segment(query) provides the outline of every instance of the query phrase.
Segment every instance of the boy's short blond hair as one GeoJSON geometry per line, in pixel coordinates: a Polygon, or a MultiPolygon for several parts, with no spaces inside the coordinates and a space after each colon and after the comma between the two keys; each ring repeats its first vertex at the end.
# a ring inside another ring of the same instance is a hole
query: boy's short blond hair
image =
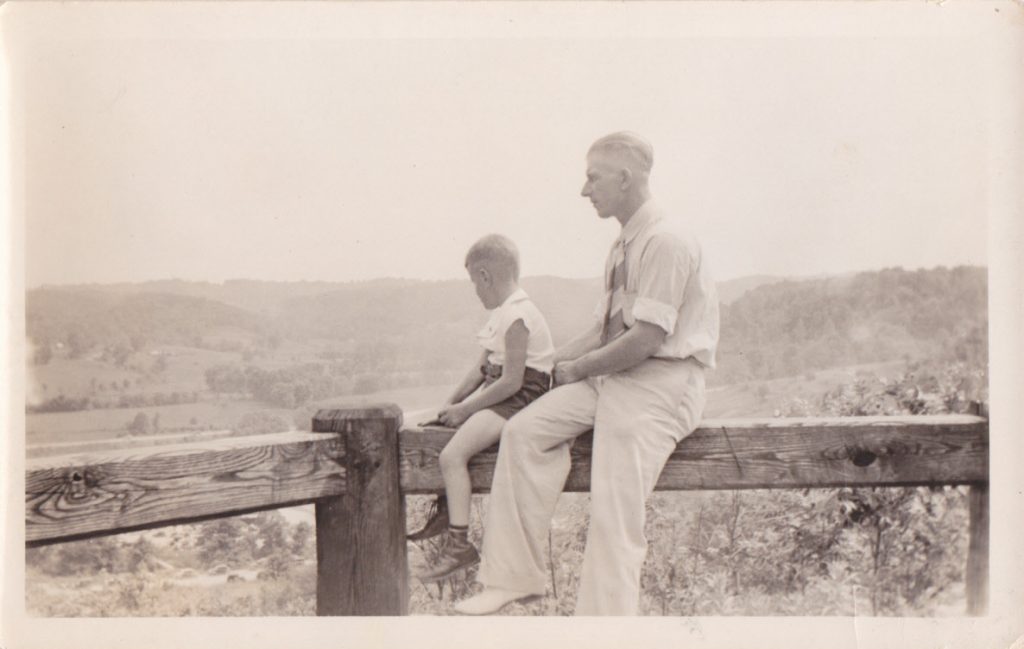
{"type": "Polygon", "coordinates": [[[467,269],[474,265],[483,265],[494,273],[517,282],[519,278],[519,255],[517,247],[508,237],[498,234],[491,234],[483,237],[473,244],[466,255],[465,264],[467,269]]]}

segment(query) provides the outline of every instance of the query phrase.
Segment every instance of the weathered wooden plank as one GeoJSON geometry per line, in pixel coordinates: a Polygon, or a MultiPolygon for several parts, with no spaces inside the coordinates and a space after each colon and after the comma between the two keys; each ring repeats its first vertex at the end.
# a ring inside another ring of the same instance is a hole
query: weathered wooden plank
{"type": "Polygon", "coordinates": [[[50,542],[170,524],[266,508],[290,506],[345,492],[344,448],[336,436],[301,432],[270,435],[228,438],[195,443],[85,454],[44,457],[29,460],[26,472],[26,542],[50,542]]]}
{"type": "MultiPolygon", "coordinates": [[[[988,481],[988,420],[968,415],[927,416],[816,418],[772,418],[761,420],[706,420],[694,433],[681,442],[668,461],[656,486],[660,490],[695,490],[886,485],[962,484],[988,481]]],[[[444,488],[437,462],[438,454],[452,434],[451,430],[408,426],[400,434],[402,488],[405,493],[433,493],[444,488]]],[[[573,467],[566,484],[566,491],[588,491],[593,436],[588,433],[577,440],[572,449],[573,467]]],[[[493,447],[474,458],[469,467],[475,492],[489,491],[497,448],[493,447]]]]}
{"type": "Polygon", "coordinates": [[[399,481],[398,460],[398,434],[403,415],[396,405],[382,406],[348,410],[321,410],[313,419],[313,431],[338,433],[346,449],[345,461],[347,488],[344,495],[318,501],[316,507],[317,560],[318,566],[317,615],[405,615],[408,611],[408,584],[404,500],[399,481]]]}
{"type": "Polygon", "coordinates": [[[969,544],[965,579],[968,615],[983,615],[987,612],[988,604],[989,566],[989,489],[987,484],[971,485],[969,496],[969,544]]]}
{"type": "Polygon", "coordinates": [[[144,448],[176,444],[188,444],[235,436],[234,432],[226,429],[185,432],[177,432],[160,435],[146,435],[83,441],[67,441],[28,445],[25,449],[26,458],[34,458],[50,456],[91,453],[122,450],[128,448],[144,448]]]}

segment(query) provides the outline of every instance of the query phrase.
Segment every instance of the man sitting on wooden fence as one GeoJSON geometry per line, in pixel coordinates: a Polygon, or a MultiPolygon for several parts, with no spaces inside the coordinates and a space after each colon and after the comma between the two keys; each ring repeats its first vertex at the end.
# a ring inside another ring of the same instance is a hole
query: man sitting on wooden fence
{"type": "Polygon", "coordinates": [[[606,292],[596,311],[595,325],[560,349],[555,356],[554,381],[557,386],[509,420],[503,432],[486,520],[479,580],[485,590],[454,605],[461,614],[491,614],[510,602],[544,594],[546,587],[544,543],[558,498],[570,470],[570,444],[586,430],[594,428],[590,523],[575,611],[577,615],[635,615],[639,605],[641,568],[648,548],[644,534],[644,506],[670,453],[699,423],[705,400],[704,370],[713,367],[719,327],[718,297],[698,242],[652,200],[648,182],[653,156],[650,144],[636,134],[621,132],[602,137],[591,146],[587,156],[587,177],[581,195],[590,199],[600,218],[616,217],[622,228],[606,263],[606,292]]]}

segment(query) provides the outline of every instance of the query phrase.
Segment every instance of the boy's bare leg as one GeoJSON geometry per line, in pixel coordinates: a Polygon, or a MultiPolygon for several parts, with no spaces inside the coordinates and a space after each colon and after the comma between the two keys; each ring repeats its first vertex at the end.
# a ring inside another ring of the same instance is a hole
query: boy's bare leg
{"type": "Polygon", "coordinates": [[[448,526],[437,553],[423,569],[415,571],[414,575],[424,583],[436,581],[479,562],[479,552],[468,539],[471,496],[471,485],[467,464],[474,455],[492,445],[499,439],[505,419],[489,410],[480,410],[465,421],[441,453],[440,463],[445,482],[448,507],[448,526]]]}
{"type": "Polygon", "coordinates": [[[467,465],[470,459],[475,455],[498,442],[502,428],[506,422],[504,418],[490,410],[485,409],[474,413],[458,430],[440,454],[440,465],[445,484],[450,524],[456,526],[467,526],[469,522],[471,499],[471,483],[467,465]]]}

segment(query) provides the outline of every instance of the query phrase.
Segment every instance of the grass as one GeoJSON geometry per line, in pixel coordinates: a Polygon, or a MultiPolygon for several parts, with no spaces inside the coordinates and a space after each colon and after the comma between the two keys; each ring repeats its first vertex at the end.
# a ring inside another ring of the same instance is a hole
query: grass
{"type": "MultiPolygon", "coordinates": [[[[110,439],[124,434],[126,425],[141,411],[152,417],[158,413],[163,431],[188,428],[209,429],[229,429],[247,412],[262,411],[277,415],[305,430],[317,409],[355,407],[377,403],[396,403],[402,408],[410,424],[429,418],[451,391],[452,386],[446,384],[384,390],[373,394],[346,396],[319,401],[294,410],[271,408],[260,402],[248,400],[213,399],[209,393],[201,393],[202,402],[166,406],[92,410],[66,413],[43,413],[26,415],[26,440],[31,445],[110,439]]],[[[716,418],[771,416],[786,400],[794,398],[817,399],[825,392],[860,375],[891,376],[902,369],[902,361],[822,370],[798,376],[709,388],[704,417],[716,418]]],[[[185,348],[166,348],[170,355],[168,374],[184,382],[189,365],[200,361],[212,363],[232,354],[185,348]]],[[[95,361],[80,360],[55,362],[43,367],[47,371],[66,369],[65,381],[88,381],[100,368],[95,361]]]]}
{"type": "Polygon", "coordinates": [[[99,359],[99,352],[95,351],[85,358],[72,359],[56,355],[47,365],[29,367],[26,375],[30,401],[37,402],[63,394],[69,397],[92,396],[105,399],[116,399],[121,393],[202,392],[206,390],[205,371],[212,366],[224,364],[251,365],[270,370],[306,362],[323,361],[315,355],[320,348],[314,340],[306,344],[287,342],[274,352],[245,360],[241,352],[216,350],[172,345],[157,345],[132,354],[121,367],[99,359]],[[97,390],[98,385],[116,383],[121,386],[125,380],[129,381],[129,388],[97,390]],[[167,365],[163,371],[156,371],[156,364],[161,357],[167,365]]]}
{"type": "Polygon", "coordinates": [[[222,429],[232,428],[242,415],[249,412],[262,411],[279,415],[291,422],[293,411],[287,409],[269,408],[264,404],[254,401],[224,400],[154,407],[92,410],[75,412],[26,414],[26,444],[33,445],[79,441],[92,441],[114,438],[126,432],[126,425],[141,411],[151,418],[156,414],[160,415],[161,428],[165,433],[175,429],[192,427],[191,420],[195,419],[199,428],[222,429]]]}
{"type": "MultiPolygon", "coordinates": [[[[97,360],[55,358],[46,365],[29,367],[26,373],[26,383],[29,402],[39,402],[63,394],[70,397],[79,397],[89,394],[92,379],[105,384],[115,382],[120,386],[125,379],[134,385],[140,376],[138,372],[116,367],[97,360]]],[[[103,392],[104,395],[116,395],[118,392],[103,392]]]]}
{"type": "Polygon", "coordinates": [[[221,575],[198,574],[194,577],[184,578],[169,570],[131,574],[67,576],[63,577],[44,575],[30,569],[26,576],[26,608],[29,615],[41,616],[95,617],[228,616],[315,615],[315,564],[297,565],[284,579],[259,581],[244,573],[242,581],[227,581],[228,574],[238,574],[243,571],[234,571],[221,575]],[[84,590],[89,592],[89,597],[80,597],[84,590]]]}
{"type": "Polygon", "coordinates": [[[744,417],[771,417],[784,402],[796,398],[815,400],[820,398],[823,394],[839,385],[850,382],[859,375],[892,376],[904,369],[903,361],[850,366],[817,371],[796,376],[750,382],[709,388],[704,417],[710,419],[744,417]]]}

